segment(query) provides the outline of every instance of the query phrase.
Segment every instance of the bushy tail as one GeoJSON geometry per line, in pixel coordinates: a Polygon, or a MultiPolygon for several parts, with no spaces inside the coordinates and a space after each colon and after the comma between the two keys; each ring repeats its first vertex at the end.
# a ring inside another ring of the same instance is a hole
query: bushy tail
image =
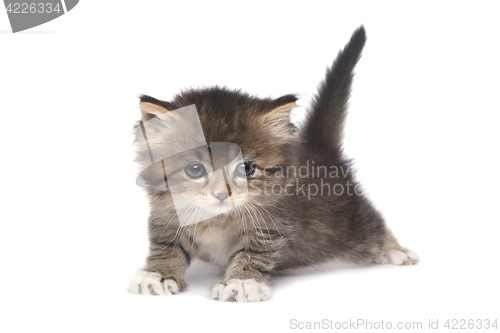
{"type": "Polygon", "coordinates": [[[331,68],[327,70],[325,79],[319,87],[317,96],[313,100],[312,108],[309,113],[303,129],[302,136],[310,146],[321,150],[338,151],[342,146],[343,130],[351,87],[353,76],[353,70],[359,59],[366,40],[365,30],[362,25],[353,34],[349,42],[342,51],[340,51],[331,68]]]}

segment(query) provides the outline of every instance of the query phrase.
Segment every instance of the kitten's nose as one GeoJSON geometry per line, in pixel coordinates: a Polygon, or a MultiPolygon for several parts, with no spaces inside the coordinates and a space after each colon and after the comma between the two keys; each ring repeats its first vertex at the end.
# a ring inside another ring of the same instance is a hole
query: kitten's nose
{"type": "Polygon", "coordinates": [[[222,203],[223,201],[229,197],[229,193],[224,191],[220,191],[214,190],[211,194],[216,198],[222,203]]]}

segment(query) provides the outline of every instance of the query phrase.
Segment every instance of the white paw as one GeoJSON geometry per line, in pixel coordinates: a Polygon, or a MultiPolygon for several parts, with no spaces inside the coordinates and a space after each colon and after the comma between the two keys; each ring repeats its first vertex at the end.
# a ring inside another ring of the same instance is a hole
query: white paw
{"type": "Polygon", "coordinates": [[[382,253],[378,254],[375,258],[375,262],[378,264],[406,265],[416,265],[419,261],[419,256],[415,252],[408,250],[404,251],[395,250],[382,253]]]}
{"type": "Polygon", "coordinates": [[[162,280],[161,275],[157,273],[139,270],[132,279],[128,287],[128,292],[133,294],[152,295],[168,295],[177,294],[179,291],[179,287],[177,283],[173,280],[169,279],[162,280]]]}
{"type": "Polygon", "coordinates": [[[240,279],[233,279],[225,283],[217,283],[212,289],[212,298],[222,301],[251,302],[265,301],[269,299],[271,290],[269,286],[264,282],[260,282],[260,283],[253,279],[242,280],[240,279]]]}

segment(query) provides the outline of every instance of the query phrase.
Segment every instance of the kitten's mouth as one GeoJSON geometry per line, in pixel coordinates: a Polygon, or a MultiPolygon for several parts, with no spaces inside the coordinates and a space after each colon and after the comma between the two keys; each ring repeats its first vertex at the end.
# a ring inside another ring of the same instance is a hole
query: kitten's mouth
{"type": "Polygon", "coordinates": [[[232,206],[231,202],[227,201],[223,201],[225,202],[218,202],[214,204],[214,206],[219,207],[232,207],[232,206]]]}
{"type": "Polygon", "coordinates": [[[222,202],[217,202],[211,205],[213,207],[211,207],[214,212],[221,213],[225,212],[233,208],[233,206],[230,201],[224,201],[222,202]]]}

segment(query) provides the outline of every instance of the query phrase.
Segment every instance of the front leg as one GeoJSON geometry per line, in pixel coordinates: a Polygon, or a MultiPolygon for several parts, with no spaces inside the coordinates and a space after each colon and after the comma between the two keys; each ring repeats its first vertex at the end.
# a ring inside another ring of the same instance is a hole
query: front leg
{"type": "Polygon", "coordinates": [[[225,279],[215,285],[212,289],[212,298],[222,301],[251,302],[255,302],[268,300],[270,296],[270,288],[267,283],[269,273],[274,266],[274,262],[270,258],[270,253],[266,252],[253,252],[249,250],[242,250],[235,255],[226,271],[225,279]]]}
{"type": "Polygon", "coordinates": [[[185,251],[179,245],[175,244],[169,245],[165,244],[161,244],[151,241],[150,248],[150,254],[147,259],[145,269],[139,270],[133,278],[129,285],[128,291],[133,294],[152,295],[171,295],[183,291],[187,286],[183,276],[186,268],[189,264],[189,257],[185,251]]]}

